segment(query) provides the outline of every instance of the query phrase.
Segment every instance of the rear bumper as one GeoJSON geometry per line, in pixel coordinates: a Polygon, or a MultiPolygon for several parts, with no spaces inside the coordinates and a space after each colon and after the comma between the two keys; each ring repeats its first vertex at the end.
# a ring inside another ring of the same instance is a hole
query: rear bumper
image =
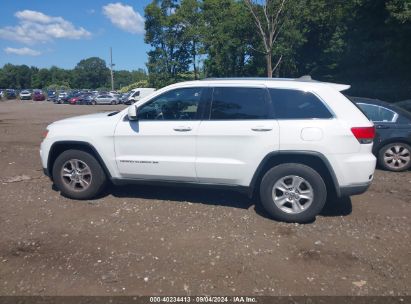
{"type": "Polygon", "coordinates": [[[368,182],[368,183],[352,185],[340,187],[340,195],[341,197],[345,197],[349,196],[358,195],[362,194],[367,191],[371,184],[371,182],[368,182]]]}

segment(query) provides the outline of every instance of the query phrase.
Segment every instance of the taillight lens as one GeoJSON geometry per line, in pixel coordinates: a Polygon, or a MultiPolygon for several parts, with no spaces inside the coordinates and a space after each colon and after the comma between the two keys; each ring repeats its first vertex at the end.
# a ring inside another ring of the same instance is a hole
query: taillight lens
{"type": "Polygon", "coordinates": [[[367,144],[372,143],[372,142],[375,137],[375,127],[373,126],[371,127],[355,127],[351,128],[352,133],[361,144],[367,144]]]}
{"type": "Polygon", "coordinates": [[[47,130],[43,132],[43,138],[46,138],[48,134],[49,131],[47,130]]]}

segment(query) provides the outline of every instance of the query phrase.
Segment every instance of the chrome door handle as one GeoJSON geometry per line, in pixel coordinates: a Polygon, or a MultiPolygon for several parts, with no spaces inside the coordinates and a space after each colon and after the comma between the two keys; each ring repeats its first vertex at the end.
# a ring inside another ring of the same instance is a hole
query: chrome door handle
{"type": "Polygon", "coordinates": [[[272,127],[256,126],[258,127],[255,127],[251,128],[252,131],[263,132],[271,131],[272,129],[272,127]]]}
{"type": "Polygon", "coordinates": [[[184,132],[191,131],[192,129],[191,127],[185,126],[181,126],[173,128],[174,130],[180,132],[184,132]]]}

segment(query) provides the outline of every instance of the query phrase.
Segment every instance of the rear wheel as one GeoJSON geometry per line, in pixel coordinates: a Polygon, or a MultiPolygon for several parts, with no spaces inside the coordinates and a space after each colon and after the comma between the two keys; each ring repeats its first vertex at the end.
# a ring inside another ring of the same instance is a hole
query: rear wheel
{"type": "Polygon", "coordinates": [[[311,221],[323,209],[327,196],[327,192],[325,184],[321,176],[313,169],[305,165],[293,163],[289,163],[276,166],[267,171],[261,182],[260,189],[260,195],[262,204],[264,208],[274,219],[287,222],[294,222],[303,223],[311,221]]]}
{"type": "Polygon", "coordinates": [[[408,170],[411,166],[411,149],[410,145],[403,143],[399,142],[395,143],[388,144],[381,148],[378,154],[378,161],[381,167],[387,170],[396,172],[408,170]]]}
{"type": "Polygon", "coordinates": [[[53,167],[53,181],[64,196],[75,199],[91,199],[101,192],[106,182],[106,176],[98,161],[90,154],[86,152],[78,150],[67,150],[58,156],[53,167]]]}
{"type": "Polygon", "coordinates": [[[115,105],[116,103],[115,99],[114,101],[113,99],[111,102],[112,105],[115,105]]]}

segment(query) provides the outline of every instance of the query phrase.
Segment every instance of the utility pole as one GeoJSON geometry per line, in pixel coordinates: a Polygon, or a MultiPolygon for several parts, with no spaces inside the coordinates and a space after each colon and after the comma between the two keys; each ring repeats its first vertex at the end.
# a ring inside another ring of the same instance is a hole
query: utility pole
{"type": "Polygon", "coordinates": [[[114,91],[114,81],[113,68],[115,64],[113,64],[112,57],[112,47],[110,47],[110,64],[111,80],[111,90],[114,91]]]}

